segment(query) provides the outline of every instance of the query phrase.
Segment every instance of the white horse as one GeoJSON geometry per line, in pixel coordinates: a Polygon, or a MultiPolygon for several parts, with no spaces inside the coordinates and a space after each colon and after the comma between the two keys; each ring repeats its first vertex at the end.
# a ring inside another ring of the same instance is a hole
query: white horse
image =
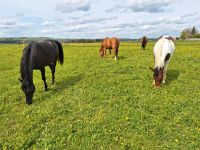
{"type": "Polygon", "coordinates": [[[165,83],[166,77],[167,68],[171,57],[173,55],[175,48],[175,43],[174,45],[175,39],[169,36],[161,36],[157,42],[155,43],[154,50],[154,60],[155,64],[154,69],[154,74],[153,76],[154,80],[153,84],[156,86],[160,86],[161,83],[165,83]]]}

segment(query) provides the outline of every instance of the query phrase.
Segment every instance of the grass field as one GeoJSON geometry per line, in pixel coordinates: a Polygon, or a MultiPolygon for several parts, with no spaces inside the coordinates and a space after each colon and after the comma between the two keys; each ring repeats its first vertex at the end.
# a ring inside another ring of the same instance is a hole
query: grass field
{"type": "Polygon", "coordinates": [[[152,84],[152,73],[149,67],[153,65],[153,58],[152,51],[154,43],[148,43],[146,51],[142,51],[137,43],[122,43],[119,52],[119,60],[116,61],[108,55],[108,58],[100,59],[98,54],[99,44],[78,44],[64,45],[65,62],[63,66],[57,65],[56,72],[56,84],[52,86],[50,69],[47,66],[46,71],[47,82],[50,90],[45,93],[42,79],[39,71],[34,71],[34,82],[36,87],[36,91],[33,98],[33,104],[29,106],[25,104],[25,97],[20,88],[20,84],[17,78],[19,77],[19,66],[23,45],[0,45],[0,149],[97,149],[143,149],[147,150],[174,149],[200,149],[200,46],[200,42],[191,42],[178,41],[176,44],[176,51],[170,62],[167,77],[166,84],[161,86],[161,88],[154,88],[152,84]]]}

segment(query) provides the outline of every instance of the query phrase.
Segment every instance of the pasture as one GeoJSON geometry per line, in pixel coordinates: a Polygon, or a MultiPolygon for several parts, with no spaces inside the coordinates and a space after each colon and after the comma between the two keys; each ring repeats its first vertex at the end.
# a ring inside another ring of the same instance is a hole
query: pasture
{"type": "Polygon", "coordinates": [[[20,88],[20,84],[17,78],[19,77],[19,66],[22,53],[23,45],[0,45],[0,149],[149,149],[199,149],[200,145],[200,69],[200,42],[196,41],[178,41],[176,44],[176,49],[168,68],[166,83],[159,88],[155,88],[152,84],[152,71],[148,68],[153,66],[153,42],[148,43],[145,51],[141,49],[139,43],[121,43],[119,50],[119,60],[116,61],[110,57],[107,50],[107,58],[100,59],[98,50],[101,43],[89,44],[64,44],[64,63],[62,67],[57,63],[55,78],[55,84],[51,85],[51,73],[49,67],[46,67],[46,75],[49,91],[45,92],[42,79],[39,71],[34,71],[34,82],[36,87],[36,91],[33,97],[33,104],[29,106],[25,104],[25,98],[24,94],[20,88]]]}

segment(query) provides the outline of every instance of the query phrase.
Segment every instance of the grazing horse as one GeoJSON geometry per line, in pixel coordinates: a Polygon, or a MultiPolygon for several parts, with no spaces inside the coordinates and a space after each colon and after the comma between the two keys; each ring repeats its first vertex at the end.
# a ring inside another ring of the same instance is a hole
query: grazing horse
{"type": "Polygon", "coordinates": [[[23,91],[25,95],[27,104],[31,104],[32,102],[33,95],[35,91],[35,87],[33,81],[33,70],[39,70],[41,71],[42,79],[44,83],[45,88],[45,92],[47,90],[47,86],[45,74],[45,66],[49,66],[51,70],[52,74],[52,83],[54,83],[55,75],[54,77],[57,58],[62,66],[64,59],[64,57],[62,45],[58,41],[52,40],[45,40],[47,41],[39,42],[32,42],[30,43],[24,48],[23,53],[21,60],[20,71],[21,75],[21,79],[18,80],[21,82],[21,88],[23,91]]]}
{"type": "Polygon", "coordinates": [[[120,43],[119,39],[114,37],[112,38],[105,38],[102,42],[99,52],[100,52],[100,57],[104,57],[102,56],[106,57],[106,49],[109,49],[109,53],[111,54],[111,49],[113,49],[115,56],[115,60],[118,59],[118,51],[120,43]]]}
{"type": "Polygon", "coordinates": [[[166,77],[167,68],[171,57],[173,55],[175,48],[175,43],[174,45],[175,40],[171,37],[167,36],[163,36],[159,38],[154,47],[154,60],[155,64],[154,68],[154,72],[153,76],[154,80],[153,84],[157,87],[159,87],[161,83],[165,83],[166,77]]]}
{"type": "Polygon", "coordinates": [[[148,40],[149,39],[145,36],[143,36],[141,40],[141,49],[145,50],[148,40]]]}

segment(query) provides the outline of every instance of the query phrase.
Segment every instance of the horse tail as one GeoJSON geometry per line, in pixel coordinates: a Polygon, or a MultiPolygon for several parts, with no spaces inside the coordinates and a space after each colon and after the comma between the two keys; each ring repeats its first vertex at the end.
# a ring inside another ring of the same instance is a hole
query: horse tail
{"type": "Polygon", "coordinates": [[[117,37],[117,49],[118,49],[120,45],[120,41],[117,37]]]}
{"type": "Polygon", "coordinates": [[[57,44],[59,51],[59,61],[61,65],[62,65],[64,61],[64,57],[63,48],[60,42],[56,41],[54,42],[57,44]]]}

